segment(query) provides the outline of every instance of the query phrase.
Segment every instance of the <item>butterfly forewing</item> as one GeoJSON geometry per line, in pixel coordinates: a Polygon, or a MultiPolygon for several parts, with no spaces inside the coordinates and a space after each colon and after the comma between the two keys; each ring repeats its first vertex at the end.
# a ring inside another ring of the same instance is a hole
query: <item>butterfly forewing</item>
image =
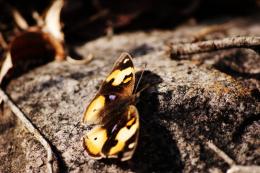
{"type": "Polygon", "coordinates": [[[109,110],[105,107],[109,107],[111,104],[115,104],[112,102],[119,102],[124,99],[131,96],[134,89],[135,77],[135,73],[133,64],[132,59],[130,55],[126,53],[123,53],[118,59],[115,64],[112,71],[110,73],[106,78],[101,87],[98,93],[88,106],[84,114],[83,119],[83,123],[92,124],[100,124],[105,114],[104,115],[104,111],[109,110]]]}
{"type": "Polygon", "coordinates": [[[102,94],[110,94],[112,93],[120,95],[122,97],[128,97],[132,95],[134,87],[135,81],[135,72],[133,63],[132,59],[130,55],[126,53],[123,53],[118,59],[115,64],[112,71],[111,72],[103,83],[101,87],[100,92],[102,94]]]}

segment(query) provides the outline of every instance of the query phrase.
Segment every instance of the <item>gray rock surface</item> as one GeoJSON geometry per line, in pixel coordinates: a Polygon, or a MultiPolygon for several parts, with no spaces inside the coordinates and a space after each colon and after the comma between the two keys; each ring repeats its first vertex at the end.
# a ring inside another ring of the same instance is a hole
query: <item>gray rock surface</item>
{"type": "MultiPolygon", "coordinates": [[[[190,39],[204,28],[206,24],[195,26],[183,26],[171,31],[159,31],[124,33],[113,37],[109,39],[104,37],[88,43],[82,47],[78,48],[78,52],[85,56],[92,52],[96,58],[88,65],[73,65],[66,62],[59,63],[53,62],[33,70],[12,81],[7,87],[7,91],[11,97],[51,143],[57,156],[61,172],[193,172],[226,171],[230,166],[204,144],[211,139],[220,148],[239,164],[248,165],[260,165],[259,145],[260,124],[259,117],[260,110],[259,97],[259,79],[253,75],[248,77],[233,75],[230,70],[219,65],[224,63],[228,68],[232,61],[231,57],[235,54],[242,60],[244,71],[259,74],[259,66],[255,65],[259,61],[259,57],[254,52],[241,49],[229,50],[200,55],[194,55],[192,60],[171,60],[163,51],[166,42],[184,42],[190,39]],[[125,50],[133,55],[136,68],[140,70],[145,62],[147,64],[141,84],[150,83],[154,84],[142,93],[137,106],[139,110],[141,121],[141,128],[138,147],[132,160],[122,163],[115,160],[106,160],[96,161],[89,158],[82,147],[82,136],[90,128],[80,124],[83,112],[88,103],[94,96],[103,80],[111,69],[115,60],[125,50]],[[256,59],[256,63],[248,63],[252,58],[244,58],[251,56],[256,59]]],[[[46,172],[45,160],[46,156],[45,150],[11,113],[8,109],[4,109],[3,120],[0,125],[0,172],[46,172]]],[[[233,22],[233,26],[224,32],[218,31],[207,35],[205,39],[220,38],[231,35],[259,35],[260,25],[253,20],[243,19],[238,19],[233,22]],[[246,23],[241,24],[241,21],[249,21],[246,23]]]]}

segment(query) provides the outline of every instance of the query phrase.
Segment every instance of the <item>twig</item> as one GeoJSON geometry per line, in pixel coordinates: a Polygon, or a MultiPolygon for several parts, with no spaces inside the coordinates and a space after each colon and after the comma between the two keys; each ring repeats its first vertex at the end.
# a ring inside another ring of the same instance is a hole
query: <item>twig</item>
{"type": "Polygon", "coordinates": [[[206,143],[209,148],[213,150],[217,155],[218,153],[219,158],[220,157],[227,163],[231,166],[235,165],[234,159],[233,161],[226,153],[225,153],[220,149],[213,143],[209,141],[206,143]]]}
{"type": "Polygon", "coordinates": [[[253,49],[257,47],[260,47],[260,37],[244,37],[240,36],[242,37],[232,37],[216,40],[203,41],[194,43],[190,43],[171,45],[169,46],[168,50],[171,55],[171,57],[183,55],[188,55],[200,53],[209,52],[219,50],[234,48],[249,48],[253,49]]]}
{"type": "Polygon", "coordinates": [[[227,173],[260,173],[260,166],[253,165],[251,166],[247,166],[236,165],[232,166],[229,170],[228,168],[227,173]]]}
{"type": "Polygon", "coordinates": [[[0,96],[4,101],[4,102],[8,104],[8,105],[12,111],[22,122],[28,130],[30,132],[34,135],[39,142],[43,145],[47,152],[47,168],[49,173],[52,173],[53,171],[53,166],[54,154],[49,143],[47,141],[41,134],[39,130],[34,126],[26,116],[12,101],[6,93],[1,89],[0,90],[0,96]]]}
{"type": "Polygon", "coordinates": [[[227,171],[227,173],[260,173],[260,167],[255,165],[244,166],[242,165],[237,165],[234,160],[233,160],[224,152],[220,149],[212,142],[208,141],[207,143],[206,141],[207,146],[211,149],[220,157],[227,163],[231,166],[230,167],[227,171]]]}

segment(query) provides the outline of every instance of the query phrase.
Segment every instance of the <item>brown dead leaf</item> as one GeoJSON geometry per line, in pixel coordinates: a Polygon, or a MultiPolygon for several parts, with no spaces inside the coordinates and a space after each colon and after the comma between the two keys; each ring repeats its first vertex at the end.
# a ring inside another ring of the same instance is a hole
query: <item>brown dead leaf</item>
{"type": "MultiPolygon", "coordinates": [[[[19,75],[37,66],[41,65],[50,61],[55,60],[61,61],[65,59],[64,40],[64,36],[62,30],[62,25],[60,21],[60,13],[63,6],[64,0],[56,0],[48,9],[44,15],[44,17],[40,16],[36,11],[32,15],[36,20],[37,26],[29,26],[27,22],[23,17],[19,11],[14,8],[12,10],[14,21],[18,27],[21,31],[15,34],[9,43],[4,46],[4,44],[1,44],[1,46],[5,51],[0,64],[0,84],[3,82],[4,78],[8,78],[19,75]]],[[[1,43],[6,43],[5,42],[2,36],[1,43]]]]}

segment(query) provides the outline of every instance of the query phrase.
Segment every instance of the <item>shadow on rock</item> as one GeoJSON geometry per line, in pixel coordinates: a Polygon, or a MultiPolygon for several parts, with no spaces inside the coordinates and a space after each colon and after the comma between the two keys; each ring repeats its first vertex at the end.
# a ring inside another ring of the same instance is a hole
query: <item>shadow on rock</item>
{"type": "Polygon", "coordinates": [[[237,128],[235,132],[232,137],[232,141],[237,143],[241,143],[241,140],[242,136],[245,132],[248,127],[254,123],[260,120],[260,114],[256,114],[252,115],[244,120],[237,128]]]}
{"type": "MultiPolygon", "coordinates": [[[[183,166],[180,160],[180,153],[177,147],[176,142],[173,138],[169,131],[164,126],[160,124],[160,120],[157,114],[159,105],[158,94],[156,84],[162,82],[162,79],[157,75],[149,71],[145,71],[142,78],[139,86],[137,90],[143,89],[142,88],[149,83],[150,87],[141,93],[137,107],[139,111],[140,117],[140,133],[138,146],[134,155],[132,159],[126,162],[115,161],[111,161],[105,160],[105,164],[116,164],[120,167],[125,170],[129,170],[136,172],[181,172],[183,166]]],[[[137,74],[137,82],[141,75],[141,72],[137,74]]]]}
{"type": "Polygon", "coordinates": [[[260,64],[259,62],[260,58],[259,54],[251,50],[240,49],[230,53],[229,55],[225,56],[217,61],[214,65],[215,68],[222,72],[232,76],[232,77],[237,78],[242,77],[240,78],[247,79],[253,79],[260,80],[259,66],[260,64]]]}

